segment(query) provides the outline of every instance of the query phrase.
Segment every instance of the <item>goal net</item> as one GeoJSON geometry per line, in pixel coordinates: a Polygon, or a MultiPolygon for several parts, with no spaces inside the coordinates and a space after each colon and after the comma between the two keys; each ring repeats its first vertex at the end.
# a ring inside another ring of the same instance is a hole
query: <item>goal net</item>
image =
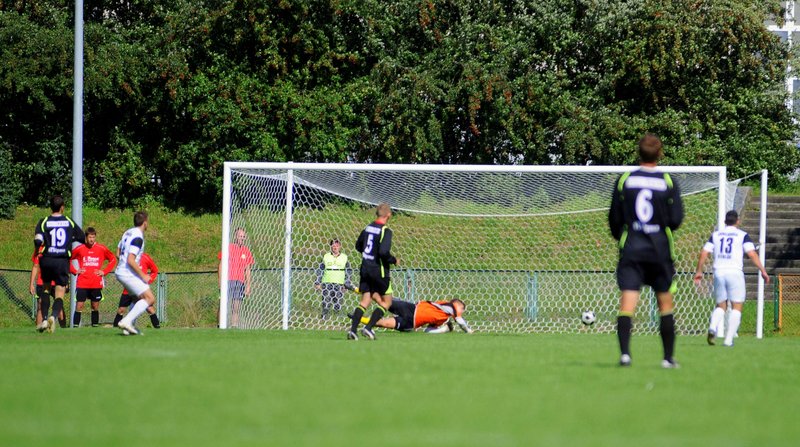
{"type": "MultiPolygon", "coordinates": [[[[329,252],[331,239],[339,239],[352,269],[352,282],[357,285],[360,256],[353,246],[362,228],[374,219],[375,205],[387,201],[395,212],[388,226],[394,230],[392,253],[402,261],[391,273],[394,297],[408,301],[462,299],[467,305],[465,316],[475,330],[489,332],[614,332],[619,303],[615,275],[618,248],[607,225],[608,206],[616,177],[635,167],[493,166],[270,163],[226,163],[224,172],[222,281],[227,280],[228,248],[238,227],[246,230],[246,243],[254,257],[251,294],[239,302],[228,298],[228,287],[221,287],[220,327],[227,328],[234,319],[240,328],[292,328],[345,330],[349,321],[345,315],[357,305],[358,295],[345,292],[340,306],[327,300],[328,312],[323,312],[323,295],[315,286],[323,256],[329,252]],[[593,310],[598,318],[593,327],[585,328],[579,320],[583,310],[593,310]]],[[[700,298],[691,279],[700,247],[733,203],[736,185],[727,183],[725,167],[664,167],[682,188],[686,218],[676,234],[676,320],[680,333],[705,333],[712,302],[700,298]]],[[[636,332],[657,332],[658,318],[654,294],[645,287],[635,318],[636,332]]]]}

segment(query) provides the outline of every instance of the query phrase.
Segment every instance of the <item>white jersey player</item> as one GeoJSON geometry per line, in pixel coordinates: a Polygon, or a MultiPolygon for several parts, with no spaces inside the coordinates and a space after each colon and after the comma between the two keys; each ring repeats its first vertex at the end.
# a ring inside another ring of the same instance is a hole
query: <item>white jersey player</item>
{"type": "Polygon", "coordinates": [[[738,213],[732,210],[726,213],[724,229],[714,232],[701,250],[694,279],[695,283],[699,285],[703,275],[703,266],[708,255],[713,253],[713,270],[716,305],[711,315],[708,335],[707,339],[709,344],[713,345],[716,334],[716,329],[723,320],[727,306],[727,301],[731,302],[733,308],[728,317],[728,327],[725,338],[724,346],[733,346],[733,338],[737,331],[741,320],[741,313],[746,294],[745,281],[743,270],[743,258],[745,254],[750,258],[760,271],[761,275],[765,282],[769,283],[769,276],[760,261],[753,242],[747,233],[738,228],[739,222],[738,213]]]}
{"type": "Polygon", "coordinates": [[[118,263],[115,272],[117,278],[131,295],[139,299],[124,318],[118,324],[125,334],[139,335],[140,333],[134,326],[135,319],[155,302],[155,297],[148,284],[149,276],[144,273],[139,265],[139,260],[144,251],[144,233],[148,226],[148,214],[143,211],[139,211],[134,214],[134,226],[124,233],[117,248],[118,263]]]}

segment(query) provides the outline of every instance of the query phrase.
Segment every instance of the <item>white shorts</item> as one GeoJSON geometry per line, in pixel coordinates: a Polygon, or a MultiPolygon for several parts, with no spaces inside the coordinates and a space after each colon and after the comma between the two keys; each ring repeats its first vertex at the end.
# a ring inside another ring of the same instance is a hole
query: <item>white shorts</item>
{"type": "Polygon", "coordinates": [[[725,301],[730,301],[736,303],[743,303],[746,297],[745,278],[744,273],[740,270],[718,270],[714,272],[714,290],[717,305],[725,301]]]}
{"type": "Polygon", "coordinates": [[[125,272],[115,272],[117,279],[132,296],[140,297],[145,291],[149,290],[149,285],[143,281],[140,277],[134,274],[125,272]]]}

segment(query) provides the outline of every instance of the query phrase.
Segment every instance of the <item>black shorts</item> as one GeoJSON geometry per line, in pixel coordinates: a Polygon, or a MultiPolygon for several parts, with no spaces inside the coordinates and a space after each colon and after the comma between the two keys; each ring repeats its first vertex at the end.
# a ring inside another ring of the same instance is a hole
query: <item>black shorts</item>
{"type": "Polygon", "coordinates": [[[228,280],[228,300],[242,300],[245,295],[245,284],[243,281],[233,280],[228,280]]]}
{"type": "Polygon", "coordinates": [[[57,286],[67,286],[69,283],[70,270],[69,272],[69,258],[62,258],[42,256],[39,260],[41,275],[44,284],[50,284],[53,280],[57,286]]]}
{"type": "Polygon", "coordinates": [[[393,300],[389,310],[389,312],[395,315],[395,319],[397,323],[395,329],[399,331],[414,331],[414,320],[416,308],[416,305],[412,303],[400,300],[393,300]]]}
{"type": "Polygon", "coordinates": [[[76,302],[84,302],[88,299],[92,302],[98,302],[103,300],[102,288],[76,288],[76,302]]]}
{"type": "Polygon", "coordinates": [[[387,291],[391,291],[389,276],[381,277],[380,269],[364,269],[362,265],[362,269],[360,272],[360,279],[359,288],[361,293],[371,292],[386,295],[387,291]]]}
{"type": "Polygon", "coordinates": [[[628,260],[623,257],[619,261],[617,269],[617,282],[620,290],[640,290],[643,284],[651,286],[654,292],[666,292],[671,289],[675,272],[674,265],[671,261],[657,261],[653,262],[628,260]]]}
{"type": "Polygon", "coordinates": [[[121,308],[129,307],[130,306],[137,301],[138,301],[139,298],[130,294],[121,294],[118,307],[121,308]]]}

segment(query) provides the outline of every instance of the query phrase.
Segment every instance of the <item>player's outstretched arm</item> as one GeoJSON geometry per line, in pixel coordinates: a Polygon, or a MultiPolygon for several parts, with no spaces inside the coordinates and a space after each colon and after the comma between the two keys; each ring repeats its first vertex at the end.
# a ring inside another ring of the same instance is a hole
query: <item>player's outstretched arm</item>
{"type": "Polygon", "coordinates": [[[474,330],[470,328],[470,327],[464,318],[459,316],[454,318],[456,322],[462,330],[466,333],[470,334],[474,332],[474,330]]]}
{"type": "Polygon", "coordinates": [[[694,278],[695,285],[699,285],[702,279],[703,275],[703,270],[705,262],[709,254],[710,253],[704,250],[701,250],[699,256],[695,274],[693,280],[694,278]]]}
{"type": "Polygon", "coordinates": [[[769,276],[761,262],[759,257],[756,251],[752,250],[747,253],[748,256],[756,266],[758,268],[765,283],[768,284],[770,280],[769,276]]]}

